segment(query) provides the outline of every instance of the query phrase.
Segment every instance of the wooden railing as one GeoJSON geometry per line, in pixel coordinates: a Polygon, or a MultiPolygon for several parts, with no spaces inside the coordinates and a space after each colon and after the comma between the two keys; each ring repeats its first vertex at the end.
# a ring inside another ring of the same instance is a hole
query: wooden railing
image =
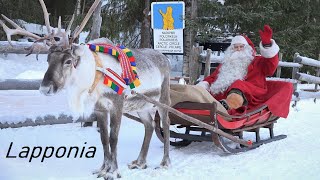
{"type": "MultiPolygon", "coordinates": [[[[293,62],[287,62],[282,59],[283,55],[279,52],[279,58],[280,60],[274,77],[267,78],[267,80],[273,80],[291,82],[294,86],[294,92],[292,100],[296,102],[292,105],[295,106],[298,100],[311,98],[315,99],[320,98],[320,92],[318,88],[320,81],[320,56],[318,61],[317,60],[306,57],[301,56],[296,52],[293,58],[293,62]],[[315,69],[316,75],[311,75],[305,72],[301,72],[301,68],[304,66],[309,66],[315,69]],[[291,78],[283,78],[281,72],[285,68],[291,68],[291,78]],[[314,84],[314,88],[310,89],[298,89],[298,84],[302,83],[314,84]]],[[[199,47],[194,49],[193,53],[194,53],[192,60],[190,64],[191,69],[195,69],[194,73],[190,73],[190,77],[172,77],[171,80],[181,81],[182,80],[190,84],[194,84],[201,74],[201,68],[204,63],[204,70],[203,76],[205,77],[209,75],[212,67],[212,64],[221,63],[223,58],[216,55],[220,53],[215,54],[214,55],[210,49],[203,51],[203,47],[199,47]]],[[[0,80],[0,90],[38,90],[41,82],[41,80],[30,80],[8,79],[0,80]]],[[[44,117],[42,121],[37,122],[33,121],[21,123],[17,125],[15,124],[0,123],[0,128],[14,127],[31,126],[46,124],[67,123],[75,121],[64,115],[60,117],[53,117],[48,114],[48,118],[44,117]]],[[[76,121],[87,122],[94,121],[95,117],[92,117],[88,119],[79,119],[76,121]]]]}

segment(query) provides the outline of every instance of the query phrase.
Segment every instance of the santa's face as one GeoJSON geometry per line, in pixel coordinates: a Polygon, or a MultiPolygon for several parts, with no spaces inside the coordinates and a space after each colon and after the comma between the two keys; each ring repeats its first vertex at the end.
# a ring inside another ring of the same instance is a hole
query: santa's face
{"type": "Polygon", "coordinates": [[[232,44],[225,52],[225,63],[231,62],[234,61],[251,61],[253,58],[253,51],[251,47],[252,46],[241,44],[232,44]]]}
{"type": "Polygon", "coordinates": [[[244,46],[246,45],[239,43],[235,44],[233,44],[233,49],[236,51],[243,51],[244,50],[244,46]]]}

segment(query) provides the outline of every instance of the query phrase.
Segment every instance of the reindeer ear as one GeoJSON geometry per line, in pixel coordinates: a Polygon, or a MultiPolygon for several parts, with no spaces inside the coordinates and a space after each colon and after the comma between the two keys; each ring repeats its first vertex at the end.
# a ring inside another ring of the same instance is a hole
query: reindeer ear
{"type": "Polygon", "coordinates": [[[82,45],[72,45],[72,48],[71,48],[73,52],[74,55],[79,57],[84,55],[84,50],[82,45]]]}

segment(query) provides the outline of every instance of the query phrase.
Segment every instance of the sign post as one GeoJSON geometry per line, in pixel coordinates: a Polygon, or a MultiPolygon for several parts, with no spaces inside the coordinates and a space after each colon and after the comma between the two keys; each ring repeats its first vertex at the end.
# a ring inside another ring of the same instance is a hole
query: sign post
{"type": "Polygon", "coordinates": [[[183,30],[185,26],[185,20],[184,22],[185,14],[185,5],[183,1],[179,1],[177,2],[153,2],[151,5],[151,24],[153,31],[154,45],[154,49],[158,50],[164,54],[183,54],[183,30]]]}

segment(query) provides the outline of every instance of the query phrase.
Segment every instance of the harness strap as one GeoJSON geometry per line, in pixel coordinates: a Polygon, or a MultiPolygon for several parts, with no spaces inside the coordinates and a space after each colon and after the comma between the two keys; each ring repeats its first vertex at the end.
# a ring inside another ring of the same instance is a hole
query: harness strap
{"type": "MultiPolygon", "coordinates": [[[[96,70],[95,74],[95,78],[93,83],[90,89],[89,88],[89,93],[92,93],[93,91],[96,87],[99,81],[103,76],[103,73],[100,71],[96,70]]],[[[101,60],[96,52],[92,52],[94,56],[96,64],[96,68],[98,68],[102,69],[102,65],[101,60]]]]}

